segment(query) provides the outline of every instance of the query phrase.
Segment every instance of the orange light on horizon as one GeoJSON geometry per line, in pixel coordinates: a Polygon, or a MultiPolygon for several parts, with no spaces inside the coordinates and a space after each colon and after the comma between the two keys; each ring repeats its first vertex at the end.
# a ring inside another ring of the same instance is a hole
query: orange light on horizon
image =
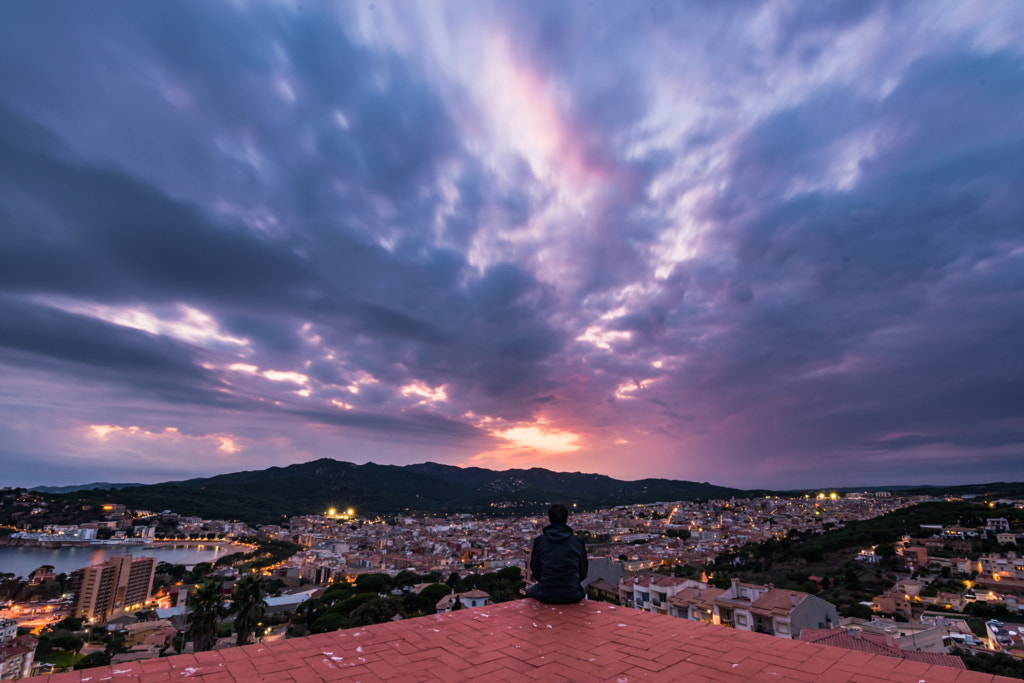
{"type": "Polygon", "coordinates": [[[581,435],[566,431],[544,427],[542,423],[531,426],[519,426],[504,430],[491,432],[495,436],[510,442],[513,448],[525,448],[535,450],[547,454],[555,454],[575,451],[582,447],[576,443],[581,435]]]}
{"type": "MultiPolygon", "coordinates": [[[[541,418],[531,423],[521,423],[501,429],[497,428],[487,430],[490,435],[504,442],[495,449],[475,454],[463,466],[488,466],[500,469],[504,467],[522,466],[532,459],[538,459],[573,452],[583,447],[579,442],[581,435],[576,433],[550,426],[546,419],[541,418]]],[[[489,418],[481,423],[493,422],[489,418]]]]}

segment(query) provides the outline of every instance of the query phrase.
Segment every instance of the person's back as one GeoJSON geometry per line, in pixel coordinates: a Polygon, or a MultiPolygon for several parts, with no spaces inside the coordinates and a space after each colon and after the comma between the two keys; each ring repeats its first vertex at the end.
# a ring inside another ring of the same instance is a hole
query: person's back
{"type": "Polygon", "coordinates": [[[586,596],[581,583],[587,575],[588,567],[586,548],[583,540],[574,535],[572,529],[567,525],[568,511],[564,505],[556,504],[549,509],[550,525],[544,528],[541,536],[534,539],[530,560],[530,569],[535,583],[526,590],[528,596],[549,604],[569,604],[578,602],[586,596]]]}

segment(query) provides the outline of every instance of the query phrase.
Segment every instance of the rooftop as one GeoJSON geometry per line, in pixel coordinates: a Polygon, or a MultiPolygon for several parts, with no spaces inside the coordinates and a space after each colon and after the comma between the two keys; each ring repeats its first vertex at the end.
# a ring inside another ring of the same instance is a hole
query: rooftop
{"type": "Polygon", "coordinates": [[[546,606],[529,599],[306,637],[196,654],[169,657],[54,675],[48,683],[96,682],[149,683],[184,680],[216,683],[354,681],[455,681],[485,678],[498,681],[638,681],[785,681],[862,682],[993,683],[1010,679],[875,654],[793,641],[588,601],[572,606],[546,606]]]}

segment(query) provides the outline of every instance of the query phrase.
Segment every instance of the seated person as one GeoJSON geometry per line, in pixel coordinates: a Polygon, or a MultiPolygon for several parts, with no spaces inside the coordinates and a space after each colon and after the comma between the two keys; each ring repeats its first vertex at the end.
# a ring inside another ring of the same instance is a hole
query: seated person
{"type": "Polygon", "coordinates": [[[581,583],[586,577],[588,570],[587,552],[583,540],[576,536],[567,524],[568,511],[565,505],[557,503],[550,507],[548,512],[550,524],[543,529],[542,535],[534,539],[530,556],[529,567],[534,583],[527,588],[526,595],[548,604],[570,604],[580,602],[586,595],[581,583]]]}

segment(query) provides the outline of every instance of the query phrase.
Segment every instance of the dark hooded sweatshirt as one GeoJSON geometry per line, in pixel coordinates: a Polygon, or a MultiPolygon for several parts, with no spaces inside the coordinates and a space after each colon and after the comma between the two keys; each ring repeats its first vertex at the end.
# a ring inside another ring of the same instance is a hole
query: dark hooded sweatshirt
{"type": "Polygon", "coordinates": [[[587,554],[584,542],[574,534],[571,528],[565,524],[551,524],[543,529],[543,534],[534,539],[531,555],[530,566],[532,577],[537,583],[531,586],[527,591],[528,596],[549,604],[570,604],[578,602],[585,597],[585,592],[581,584],[588,572],[587,554]]]}

